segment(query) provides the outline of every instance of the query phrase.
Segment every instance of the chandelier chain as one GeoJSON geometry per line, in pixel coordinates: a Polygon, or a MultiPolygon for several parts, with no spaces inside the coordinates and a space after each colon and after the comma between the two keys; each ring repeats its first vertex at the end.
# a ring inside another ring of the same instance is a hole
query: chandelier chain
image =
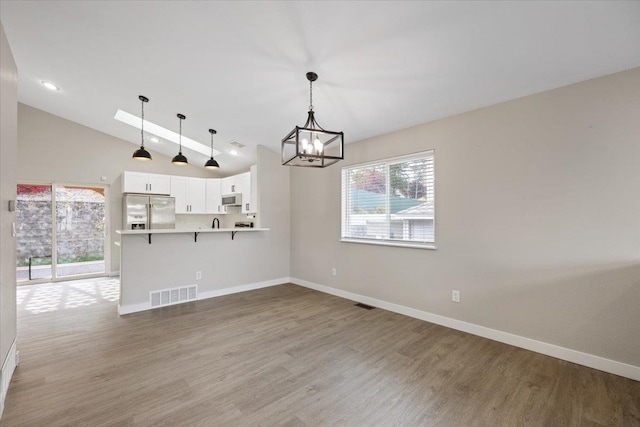
{"type": "Polygon", "coordinates": [[[312,87],[313,81],[311,80],[309,81],[310,87],[310,101],[309,110],[312,111],[313,109],[313,104],[312,91],[312,87]]]}

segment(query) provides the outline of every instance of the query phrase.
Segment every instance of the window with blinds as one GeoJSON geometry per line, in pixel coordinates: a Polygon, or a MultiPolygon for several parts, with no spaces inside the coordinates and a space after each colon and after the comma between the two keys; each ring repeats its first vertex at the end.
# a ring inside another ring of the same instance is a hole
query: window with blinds
{"type": "Polygon", "coordinates": [[[342,168],[342,241],[359,241],[365,243],[395,244],[411,246],[425,246],[432,247],[435,242],[435,230],[434,203],[435,199],[434,170],[434,153],[432,150],[415,154],[346,167],[342,168]]]}

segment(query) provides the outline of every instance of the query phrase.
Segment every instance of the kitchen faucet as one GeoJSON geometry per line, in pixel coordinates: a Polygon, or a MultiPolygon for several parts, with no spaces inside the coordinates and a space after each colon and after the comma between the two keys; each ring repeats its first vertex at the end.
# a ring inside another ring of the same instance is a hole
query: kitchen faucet
{"type": "Polygon", "coordinates": [[[212,228],[220,228],[219,220],[217,217],[213,219],[212,228]]]}

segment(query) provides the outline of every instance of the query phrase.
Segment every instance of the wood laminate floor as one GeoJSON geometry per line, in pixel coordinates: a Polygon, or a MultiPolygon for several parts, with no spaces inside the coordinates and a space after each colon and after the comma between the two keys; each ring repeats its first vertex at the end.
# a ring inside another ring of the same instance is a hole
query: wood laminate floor
{"type": "Polygon", "coordinates": [[[1,425],[6,426],[338,426],[575,426],[640,426],[640,383],[383,310],[355,308],[354,302],[289,284],[119,317],[112,289],[96,280],[93,287],[68,283],[42,297],[42,286],[19,290],[19,346],[21,361],[10,386],[1,425]]]}

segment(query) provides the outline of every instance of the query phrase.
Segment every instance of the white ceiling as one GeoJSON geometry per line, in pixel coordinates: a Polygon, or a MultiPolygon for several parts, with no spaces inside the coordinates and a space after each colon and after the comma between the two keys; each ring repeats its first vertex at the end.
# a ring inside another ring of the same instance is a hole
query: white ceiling
{"type": "MultiPolygon", "coordinates": [[[[307,70],[319,73],[319,81],[314,84],[314,105],[318,122],[328,130],[344,131],[347,143],[488,105],[626,69],[640,66],[640,1],[539,2],[376,2],[354,1],[337,2],[37,1],[0,1],[0,15],[19,69],[19,101],[137,144],[140,134],[133,128],[113,119],[117,108],[139,115],[139,93],[151,98],[145,109],[146,119],[172,130],[178,130],[177,112],[187,115],[183,128],[184,135],[208,145],[208,128],[217,128],[216,147],[224,152],[217,157],[225,175],[247,169],[255,160],[255,146],[260,143],[278,151],[281,139],[296,125],[304,124],[308,103],[307,70]],[[238,159],[225,153],[233,139],[247,145],[238,159]],[[40,80],[52,81],[63,89],[58,94],[42,88],[40,80]]],[[[172,156],[177,152],[176,145],[147,143],[148,148],[172,156]]],[[[188,150],[183,150],[192,164],[204,164],[208,157],[188,150]]]]}

